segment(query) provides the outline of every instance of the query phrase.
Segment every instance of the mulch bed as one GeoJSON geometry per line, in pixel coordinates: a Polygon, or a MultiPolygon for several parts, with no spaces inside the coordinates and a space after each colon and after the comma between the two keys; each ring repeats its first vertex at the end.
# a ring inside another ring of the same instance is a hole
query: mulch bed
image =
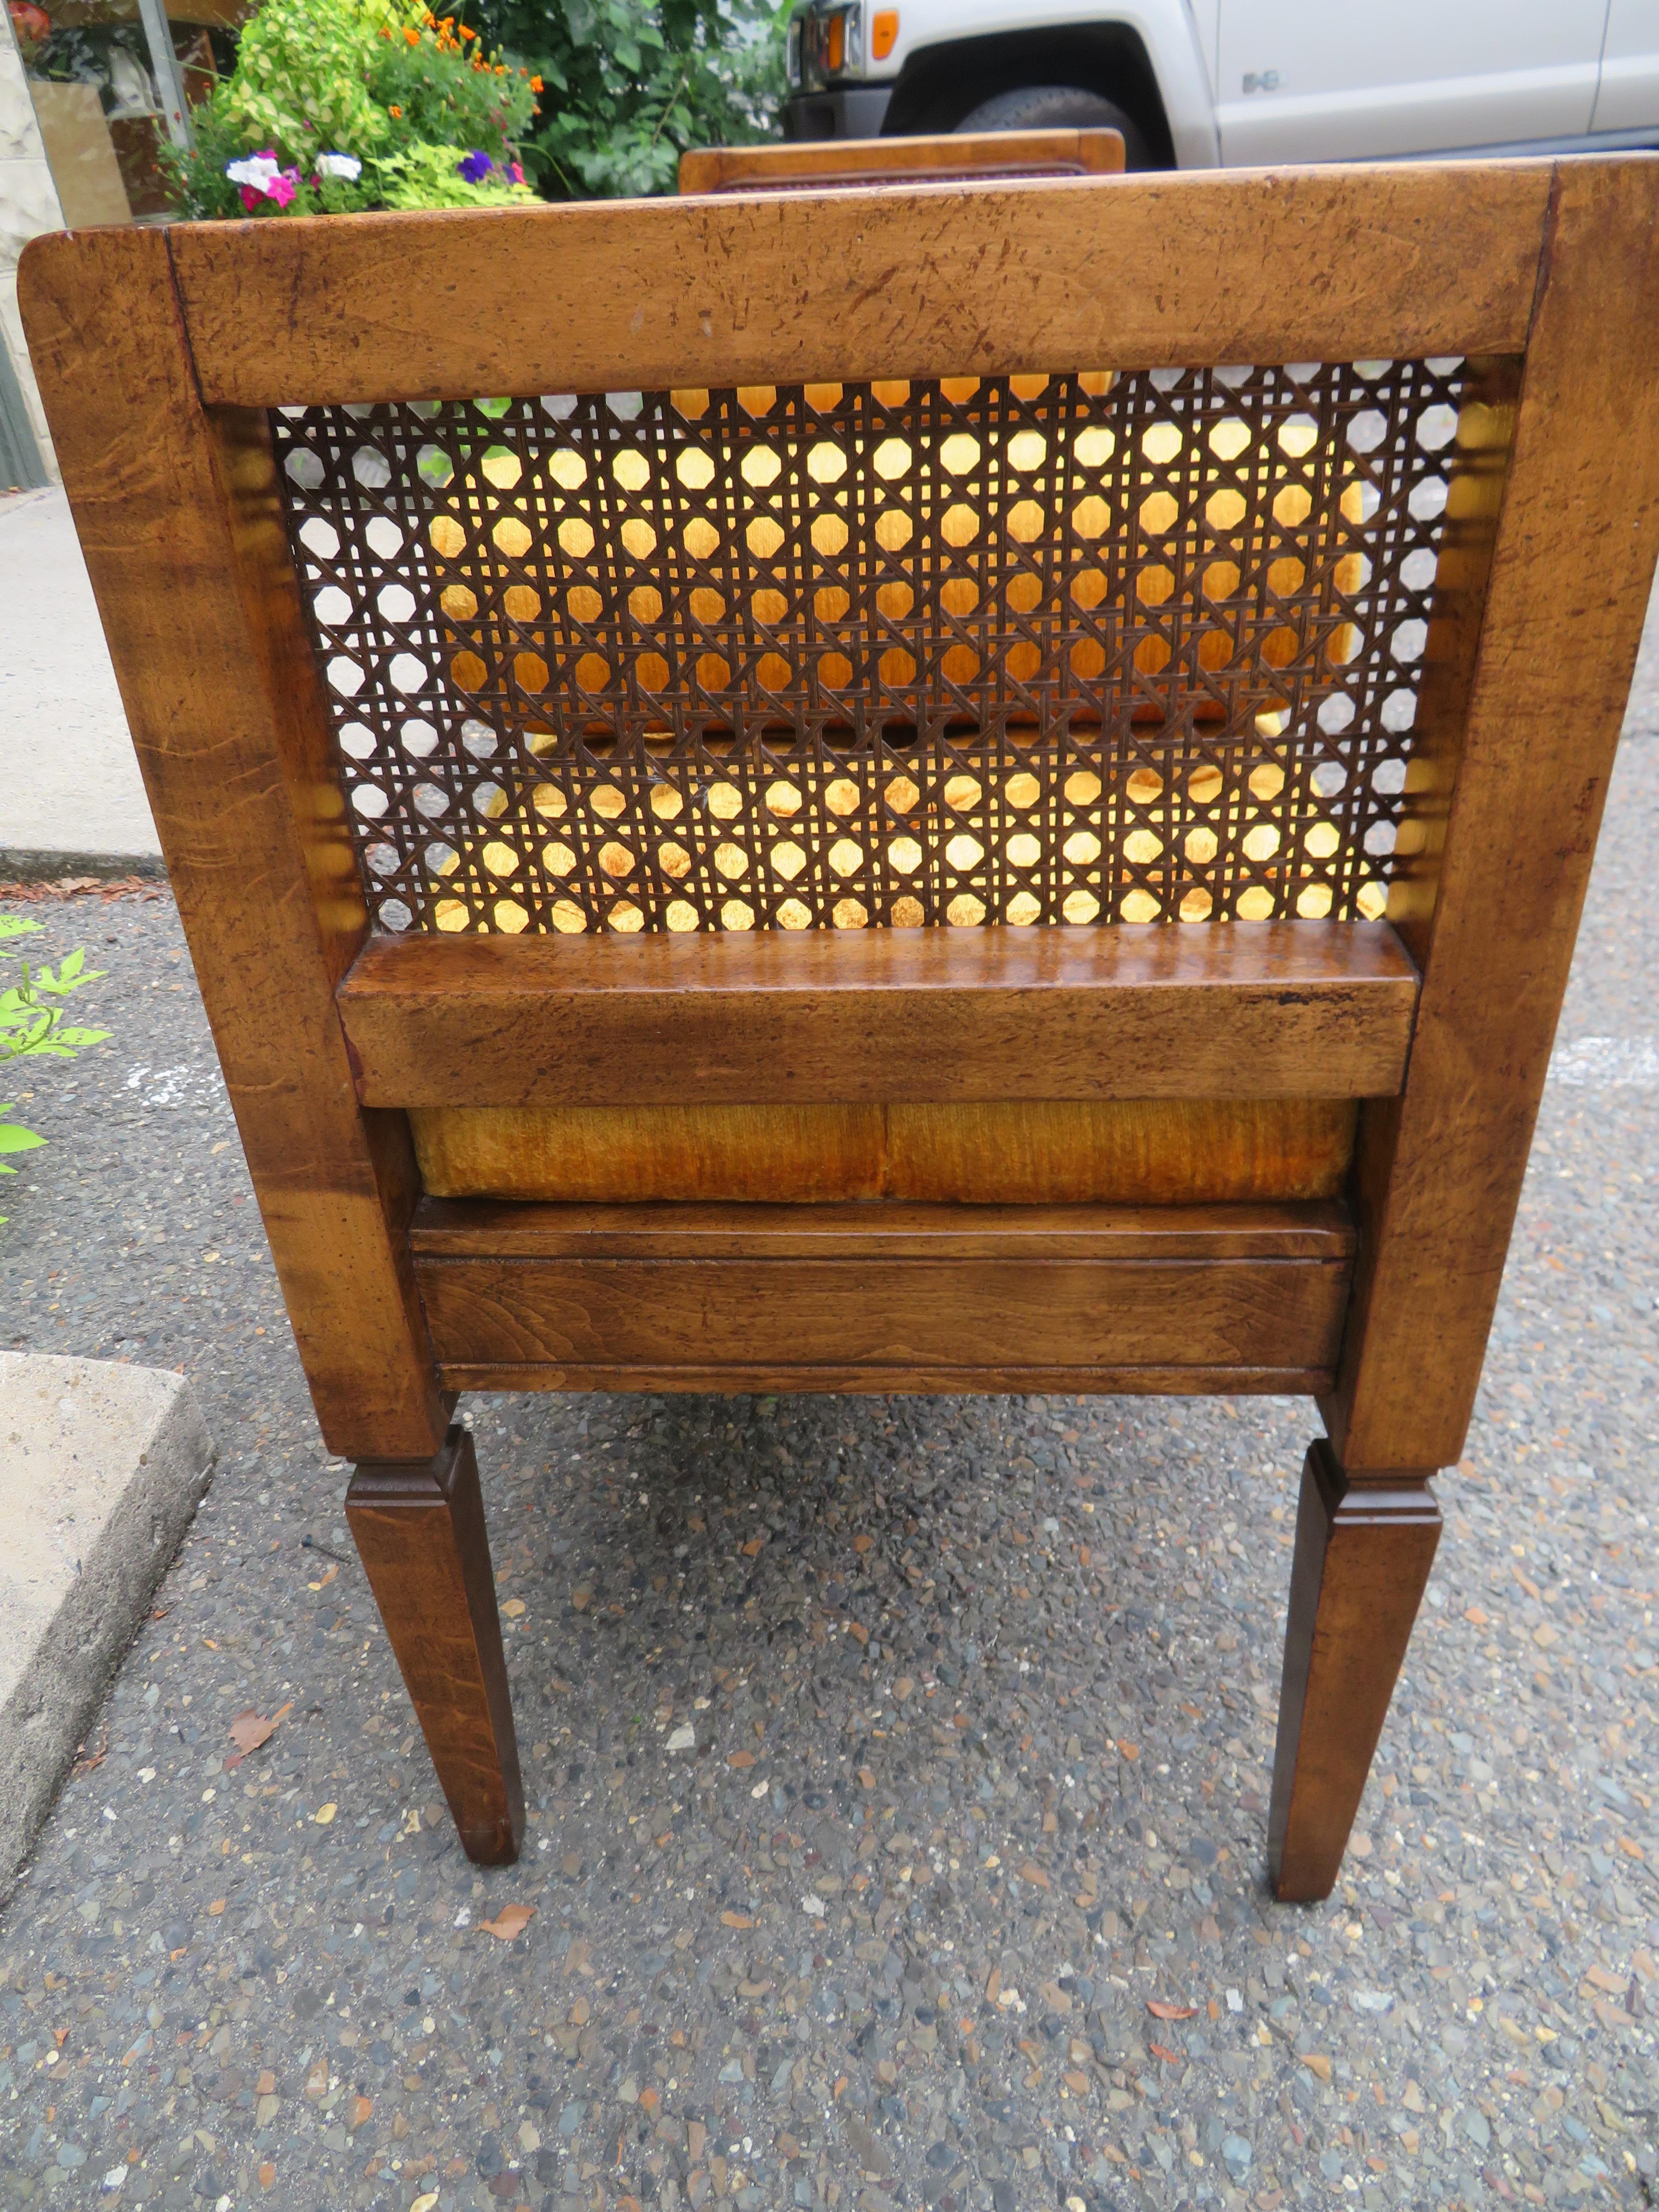
{"type": "Polygon", "coordinates": [[[137,875],[111,879],[90,877],[69,877],[46,881],[0,883],[0,902],[58,902],[80,897],[97,897],[106,903],[115,898],[136,896],[156,902],[167,896],[167,885],[137,875]]]}

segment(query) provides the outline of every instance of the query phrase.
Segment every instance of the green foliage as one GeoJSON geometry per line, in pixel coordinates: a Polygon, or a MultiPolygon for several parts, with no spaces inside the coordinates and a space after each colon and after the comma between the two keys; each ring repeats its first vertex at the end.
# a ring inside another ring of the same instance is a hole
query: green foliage
{"type": "Polygon", "coordinates": [[[481,28],[544,81],[540,126],[521,148],[522,159],[544,192],[555,198],[672,192],[681,150],[697,146],[753,143],[774,136],[785,88],[783,46],[790,0],[476,0],[481,28]]]}
{"type": "MultiPolygon", "coordinates": [[[[83,951],[77,950],[65,957],[55,972],[49,965],[33,971],[25,961],[21,982],[0,992],[0,1064],[21,1057],[42,1055],[73,1057],[77,1051],[105,1039],[110,1033],[63,1026],[63,1008],[46,1002],[68,997],[103,973],[85,969],[83,951]]],[[[40,924],[21,917],[0,915],[0,941],[40,933],[40,924]]],[[[0,952],[0,960],[15,957],[0,952]]]]}
{"type": "Polygon", "coordinates": [[[268,0],[243,30],[226,99],[227,112],[248,151],[269,144],[285,167],[311,150],[335,149],[366,157],[384,144],[392,128],[385,101],[371,98],[368,80],[385,30],[395,40],[404,26],[398,10],[379,0],[343,6],[337,0],[268,0]]]}
{"type": "Polygon", "coordinates": [[[536,113],[530,72],[504,64],[469,27],[433,16],[420,0],[266,0],[242,33],[235,69],[192,113],[193,149],[163,149],[161,157],[179,212],[200,219],[350,212],[373,209],[502,205],[532,197],[515,167],[515,142],[536,113]],[[226,173],[251,156],[267,158],[277,173],[261,185],[226,173]],[[356,176],[328,173],[341,155],[362,167],[356,176]]]}
{"type": "MultiPolygon", "coordinates": [[[[0,990],[0,1064],[30,1056],[74,1057],[78,1051],[105,1040],[110,1032],[64,1024],[63,1006],[51,1002],[69,997],[103,972],[85,969],[83,951],[78,950],[66,956],[55,970],[48,965],[33,970],[24,962],[20,982],[0,990]]],[[[6,1118],[15,1111],[14,1103],[0,1103],[0,1175],[15,1174],[3,1156],[37,1148],[46,1141],[35,1133],[6,1118]]],[[[0,914],[0,941],[40,933],[40,925],[26,918],[0,914]]],[[[0,951],[0,960],[17,957],[0,951]]]]}
{"type": "MultiPolygon", "coordinates": [[[[35,1149],[46,1141],[37,1133],[7,1119],[15,1109],[12,1102],[0,1103],[0,1155],[35,1149]]],[[[9,1175],[16,1172],[0,1158],[0,1174],[9,1175]]],[[[0,1215],[0,1224],[8,1218],[0,1215]]]]}
{"type": "MultiPolygon", "coordinates": [[[[416,144],[399,153],[383,157],[378,165],[381,178],[382,204],[390,209],[410,210],[489,206],[501,204],[501,193],[489,183],[471,183],[459,172],[453,147],[416,144]]],[[[526,188],[522,198],[533,198],[526,188]]]]}

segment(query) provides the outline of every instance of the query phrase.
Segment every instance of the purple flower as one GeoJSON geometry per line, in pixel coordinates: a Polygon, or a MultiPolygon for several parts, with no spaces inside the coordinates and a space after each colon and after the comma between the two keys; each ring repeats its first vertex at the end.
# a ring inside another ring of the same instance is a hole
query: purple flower
{"type": "Polygon", "coordinates": [[[480,184],[493,173],[495,165],[488,155],[475,149],[465,155],[457,165],[459,175],[469,183],[480,184]]]}

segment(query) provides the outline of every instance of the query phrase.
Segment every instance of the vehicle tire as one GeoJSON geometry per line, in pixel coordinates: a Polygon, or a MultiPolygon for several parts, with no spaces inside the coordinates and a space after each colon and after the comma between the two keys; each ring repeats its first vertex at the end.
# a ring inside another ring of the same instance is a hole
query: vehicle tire
{"type": "Polygon", "coordinates": [[[980,104],[955,126],[960,133],[1062,128],[1115,128],[1124,137],[1127,169],[1138,171],[1152,165],[1146,139],[1133,119],[1115,103],[1099,94],[1077,87],[1036,86],[1006,91],[980,104]]]}

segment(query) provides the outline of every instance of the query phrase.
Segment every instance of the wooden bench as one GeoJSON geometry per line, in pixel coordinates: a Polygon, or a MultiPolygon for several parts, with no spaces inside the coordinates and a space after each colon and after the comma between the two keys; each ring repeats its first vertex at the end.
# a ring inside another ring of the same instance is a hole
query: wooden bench
{"type": "Polygon", "coordinates": [[[1077,128],[1000,132],[921,135],[866,140],[820,141],[690,149],[680,156],[678,188],[682,195],[778,190],[827,189],[887,183],[1115,174],[1124,171],[1126,150],[1122,133],[1111,128],[1077,128]]]}
{"type": "Polygon", "coordinates": [[[1430,1477],[1462,1452],[1659,541],[1659,161],[1639,158],[760,193],[489,213],[131,228],[38,240],[21,261],[23,309],[74,510],[301,1353],[329,1449],[356,1462],[348,1514],[462,1838],[483,1862],[517,1851],[523,1800],[472,1442],[450,1419],[460,1389],[1299,1392],[1319,1401],[1297,1530],[1268,1854],[1281,1898],[1320,1897],[1333,1882],[1440,1532],[1430,1477]]]}

